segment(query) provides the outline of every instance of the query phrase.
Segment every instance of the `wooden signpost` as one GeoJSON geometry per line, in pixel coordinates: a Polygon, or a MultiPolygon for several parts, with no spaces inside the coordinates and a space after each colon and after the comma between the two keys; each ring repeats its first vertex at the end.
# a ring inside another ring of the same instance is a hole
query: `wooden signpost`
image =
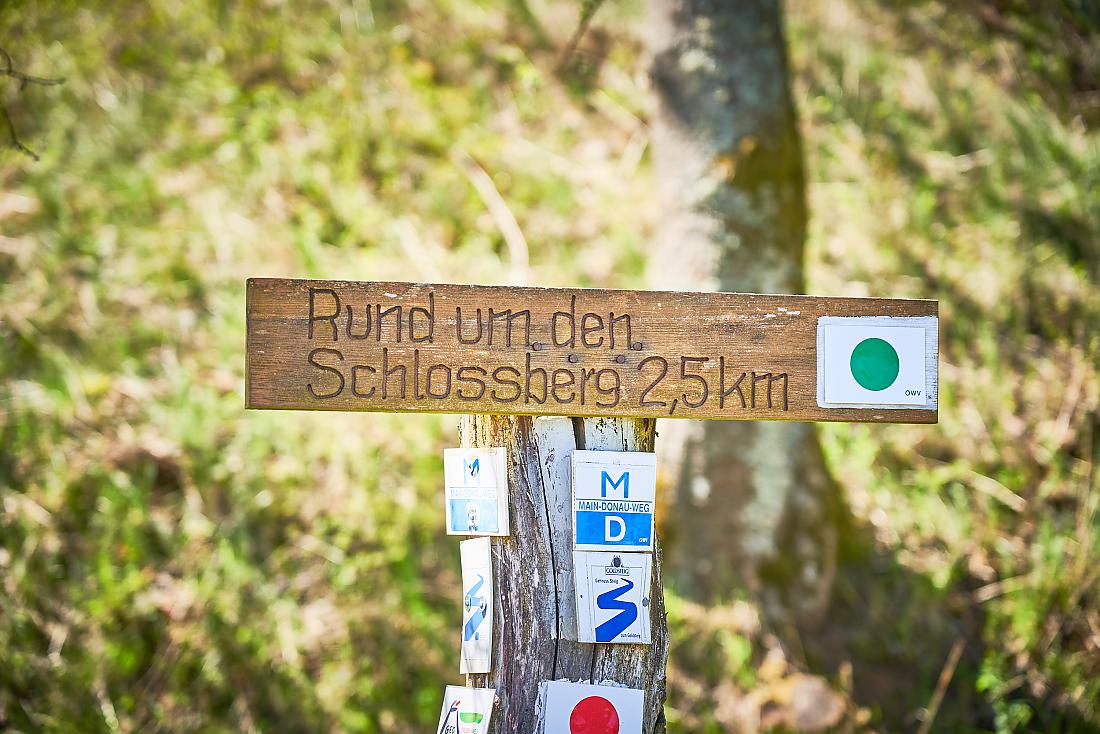
{"type": "MultiPolygon", "coordinates": [[[[256,278],[248,281],[246,399],[249,408],[459,413],[463,447],[506,447],[511,535],[492,538],[493,634],[490,673],[468,675],[468,685],[495,689],[499,704],[491,719],[492,731],[538,731],[547,721],[537,718],[540,683],[563,679],[598,684],[607,681],[644,691],[643,732],[661,729],[667,643],[659,543],[653,542],[651,584],[643,599],[651,644],[587,644],[578,630],[571,458],[575,450],[653,452],[655,418],[935,423],[938,416],[937,305],[935,301],[740,294],[470,286],[256,278]]],[[[621,562],[607,568],[607,574],[625,573],[630,564],[621,562]]],[[[625,526],[613,518],[607,526],[617,532],[625,526]]]]}
{"type": "MultiPolygon", "coordinates": [[[[822,317],[935,319],[937,304],[929,301],[732,294],[498,287],[269,279],[251,279],[248,285],[247,404],[253,408],[309,409],[582,416],[934,423],[937,419],[934,370],[929,384],[913,385],[923,399],[906,405],[824,408],[817,392],[818,322],[822,317]]],[[[918,370],[923,381],[927,365],[918,370]]]]}

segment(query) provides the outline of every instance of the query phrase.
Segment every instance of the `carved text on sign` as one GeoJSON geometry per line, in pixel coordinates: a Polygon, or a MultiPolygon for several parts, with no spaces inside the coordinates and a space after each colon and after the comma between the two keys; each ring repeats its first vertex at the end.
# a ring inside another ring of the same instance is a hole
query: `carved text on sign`
{"type": "Polygon", "coordinates": [[[828,303],[866,304],[878,314],[882,303],[901,304],[902,313],[927,314],[930,302],[713,294],[256,279],[249,281],[249,405],[255,407],[444,412],[468,412],[716,418],[832,419],[851,418],[852,409],[829,411],[815,406],[814,322],[828,303]]]}

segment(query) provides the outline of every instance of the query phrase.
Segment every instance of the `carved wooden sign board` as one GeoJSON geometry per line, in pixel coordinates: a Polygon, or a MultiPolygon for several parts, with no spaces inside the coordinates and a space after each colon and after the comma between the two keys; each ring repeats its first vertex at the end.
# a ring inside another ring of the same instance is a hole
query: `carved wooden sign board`
{"type": "Polygon", "coordinates": [[[247,286],[247,403],[249,408],[719,419],[935,423],[938,415],[938,306],[936,301],[745,294],[511,287],[253,278],[247,286]]]}

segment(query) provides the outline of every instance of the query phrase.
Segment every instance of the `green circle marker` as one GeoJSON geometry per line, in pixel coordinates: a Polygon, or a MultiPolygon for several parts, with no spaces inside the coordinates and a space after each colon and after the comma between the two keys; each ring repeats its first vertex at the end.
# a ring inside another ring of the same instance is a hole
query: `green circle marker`
{"type": "Polygon", "coordinates": [[[880,391],[892,386],[899,374],[900,362],[897,352],[891,344],[881,338],[867,338],[860,342],[853,351],[850,360],[851,373],[859,385],[868,390],[880,391]]]}

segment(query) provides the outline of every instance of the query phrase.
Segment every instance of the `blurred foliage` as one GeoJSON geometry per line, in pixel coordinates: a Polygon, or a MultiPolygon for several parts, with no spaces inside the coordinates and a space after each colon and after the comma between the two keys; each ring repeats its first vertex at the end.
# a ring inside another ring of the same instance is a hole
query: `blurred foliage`
{"type": "Polygon", "coordinates": [[[968,54],[979,70],[1006,73],[1015,81],[1016,90],[1040,95],[1045,103],[1065,121],[1078,117],[1094,128],[1100,121],[1100,5],[1093,0],[974,0],[966,3],[946,5],[926,0],[899,0],[898,6],[906,9],[905,18],[920,13],[926,21],[907,28],[907,34],[950,55],[968,54]],[[968,41],[979,41],[976,45],[954,42],[950,33],[959,29],[968,41]]]}
{"type": "MultiPolygon", "coordinates": [[[[878,547],[888,548],[900,566],[925,578],[956,628],[919,636],[937,652],[932,660],[912,661],[928,690],[934,686],[952,639],[964,639],[969,650],[954,681],[961,711],[940,713],[945,730],[966,731],[978,724],[1001,731],[1090,731],[1100,729],[1100,543],[1096,467],[1100,454],[1100,289],[1100,137],[1084,118],[1045,104],[1022,69],[1034,68],[1034,49],[1043,47],[1053,69],[1074,52],[1055,53],[1059,40],[1072,48],[1078,37],[1020,38],[999,32],[983,10],[980,19],[921,2],[900,12],[842,13],[838,5],[796,26],[794,48],[814,174],[813,208],[832,215],[813,219],[811,283],[818,291],[937,297],[941,305],[941,425],[936,432],[903,427],[830,426],[823,428],[829,462],[878,547]],[[989,704],[984,716],[975,717],[974,691],[989,704]]],[[[1061,12],[1056,2],[1037,14],[1030,32],[1040,34],[1048,18],[1061,12]]],[[[839,592],[857,609],[862,602],[840,574],[839,592]]],[[[1022,4],[1016,3],[1005,21],[1017,25],[1022,4]]],[[[1074,94],[1068,69],[1061,89],[1074,94]]],[[[1081,24],[1095,38],[1097,25],[1081,24]]],[[[916,629],[928,629],[929,612],[916,629]]]]}
{"type": "MultiPolygon", "coordinates": [[[[61,87],[0,90],[22,138],[43,160],[0,152],[0,729],[28,732],[426,731],[437,721],[442,684],[456,681],[457,547],[441,533],[440,449],[456,440],[450,417],[243,412],[243,278],[264,275],[639,287],[654,209],[646,158],[646,84],[636,4],[605,5],[564,71],[555,72],[580,10],[580,3],[192,0],[188,2],[6,3],[0,9],[3,45],[25,72],[67,78],[61,87]],[[474,181],[481,169],[514,214],[526,241],[508,244],[474,181]]],[[[1086,3],[979,3],[819,1],[789,4],[790,37],[811,182],[810,282],[815,293],[940,298],[942,323],[940,427],[823,426],[827,458],[852,510],[830,619],[777,640],[744,598],[710,611],[670,593],[673,652],[669,714],[672,731],[729,731],[790,700],[803,670],[823,675],[847,698],[841,730],[910,730],[924,717],[952,645],[965,644],[933,731],[1100,731],[1100,527],[1095,465],[1100,455],[1100,166],[1094,9],[1086,3]]]]}

